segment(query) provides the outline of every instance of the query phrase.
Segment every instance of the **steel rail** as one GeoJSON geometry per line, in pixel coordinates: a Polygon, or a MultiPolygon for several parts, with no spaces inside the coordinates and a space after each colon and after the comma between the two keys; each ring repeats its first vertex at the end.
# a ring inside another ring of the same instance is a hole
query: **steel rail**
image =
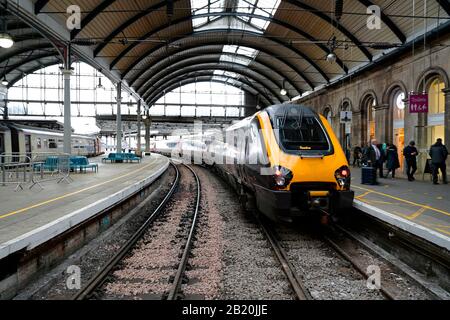
{"type": "Polygon", "coordinates": [[[298,300],[312,300],[312,298],[304,285],[302,281],[296,272],[293,266],[290,262],[285,251],[280,244],[274,231],[268,226],[256,215],[256,218],[268,240],[287,278],[298,300]]]}
{"type": "Polygon", "coordinates": [[[119,251],[93,276],[85,287],[72,297],[72,300],[84,300],[89,299],[92,294],[104,283],[107,277],[113,269],[126,255],[142,237],[150,225],[160,214],[165,206],[171,198],[179,184],[180,178],[180,174],[178,169],[172,162],[171,164],[177,173],[173,183],[172,187],[158,206],[150,216],[119,251]]]}
{"type": "MultiPolygon", "coordinates": [[[[368,277],[368,276],[366,272],[361,266],[361,265],[356,262],[345,250],[334,241],[328,237],[327,236],[323,236],[323,238],[335,251],[352,265],[360,274],[364,276],[367,281],[368,277]]],[[[396,300],[395,295],[390,292],[385,288],[382,284],[379,290],[386,299],[391,300],[396,300]]]]}
{"type": "Polygon", "coordinates": [[[196,172],[189,166],[185,165],[192,173],[196,179],[197,185],[197,195],[196,202],[195,211],[192,223],[187,241],[184,250],[182,257],[175,276],[172,288],[169,293],[167,300],[178,300],[178,294],[182,284],[183,277],[186,267],[192,245],[194,239],[194,235],[198,220],[199,211],[201,195],[201,184],[198,176],[196,172]]]}
{"type": "MultiPolygon", "coordinates": [[[[366,271],[355,259],[351,257],[351,255],[347,253],[345,249],[336,242],[331,239],[331,238],[324,234],[323,237],[324,241],[342,257],[350,263],[354,268],[357,271],[367,280],[369,276],[366,271]]],[[[382,285],[379,290],[386,299],[391,300],[397,300],[394,294],[392,293],[382,285]]],[[[328,214],[327,212],[322,210],[323,214],[328,214]]],[[[351,238],[347,233],[346,234],[347,238],[351,238]]],[[[332,232],[328,227],[328,231],[332,232]]]]}

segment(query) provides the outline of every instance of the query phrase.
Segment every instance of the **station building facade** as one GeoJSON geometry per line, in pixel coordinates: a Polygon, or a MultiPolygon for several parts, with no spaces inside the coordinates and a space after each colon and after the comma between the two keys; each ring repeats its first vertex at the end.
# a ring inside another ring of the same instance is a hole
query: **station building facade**
{"type": "Polygon", "coordinates": [[[437,138],[442,138],[450,151],[450,36],[427,45],[427,49],[418,46],[412,51],[395,60],[358,75],[353,78],[314,93],[301,99],[298,103],[312,107],[318,112],[328,119],[344,148],[351,150],[357,145],[364,146],[368,144],[371,139],[375,138],[381,143],[393,143],[398,147],[400,159],[403,159],[402,150],[410,141],[414,140],[420,152],[418,163],[420,173],[424,170],[430,146],[435,143],[437,138]],[[429,112],[417,114],[409,112],[409,96],[413,93],[424,93],[428,95],[429,103],[429,112]],[[340,122],[341,111],[353,111],[353,118],[350,134],[340,122]]]}

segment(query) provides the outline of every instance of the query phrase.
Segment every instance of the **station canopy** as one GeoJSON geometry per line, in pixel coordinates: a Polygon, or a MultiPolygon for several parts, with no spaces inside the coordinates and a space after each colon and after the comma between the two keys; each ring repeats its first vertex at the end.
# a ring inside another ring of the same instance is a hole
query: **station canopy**
{"type": "Polygon", "coordinates": [[[251,93],[266,105],[289,101],[337,81],[368,65],[376,65],[385,54],[404,48],[418,37],[449,23],[450,5],[449,0],[408,0],[404,1],[382,0],[183,0],[161,1],[157,0],[18,0],[2,2],[3,31],[11,35],[15,42],[11,49],[0,49],[0,71],[3,80],[11,86],[26,75],[46,66],[62,63],[66,46],[70,45],[72,61],[81,60],[103,72],[115,82],[122,81],[125,89],[143,101],[147,106],[151,106],[167,92],[181,86],[198,81],[210,81],[229,84],[251,93]],[[68,9],[75,2],[81,10],[81,26],[72,30],[67,29],[68,9]],[[379,26],[370,14],[376,5],[380,8],[379,26]]]}

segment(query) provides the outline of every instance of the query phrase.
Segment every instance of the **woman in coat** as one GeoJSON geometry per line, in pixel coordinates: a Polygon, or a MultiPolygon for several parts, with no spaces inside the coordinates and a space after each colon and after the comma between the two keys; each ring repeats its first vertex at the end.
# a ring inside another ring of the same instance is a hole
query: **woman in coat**
{"type": "Polygon", "coordinates": [[[391,171],[392,173],[392,178],[395,178],[395,172],[399,167],[400,169],[400,164],[398,156],[398,150],[396,146],[392,144],[389,144],[386,151],[387,157],[387,166],[388,172],[387,176],[391,171]]]}

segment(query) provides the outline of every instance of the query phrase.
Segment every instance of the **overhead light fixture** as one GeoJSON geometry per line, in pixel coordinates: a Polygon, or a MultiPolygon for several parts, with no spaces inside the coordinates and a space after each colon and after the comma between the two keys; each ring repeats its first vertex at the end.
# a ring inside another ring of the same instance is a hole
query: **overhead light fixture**
{"type": "Polygon", "coordinates": [[[332,52],[328,54],[326,59],[327,59],[328,62],[332,64],[336,62],[337,58],[336,54],[333,52],[332,52]]]}
{"type": "Polygon", "coordinates": [[[286,89],[286,80],[283,80],[283,85],[281,91],[280,89],[280,94],[283,96],[287,96],[287,92],[288,93],[286,89]]]}
{"type": "Polygon", "coordinates": [[[10,48],[14,45],[14,41],[10,35],[7,33],[3,32],[1,33],[0,34],[0,47],[5,48],[10,48]]]}
{"type": "Polygon", "coordinates": [[[5,87],[9,85],[9,83],[6,78],[6,75],[5,75],[2,80],[1,82],[4,87],[5,85],[5,87]]]}
{"type": "Polygon", "coordinates": [[[2,17],[2,29],[0,33],[0,47],[5,48],[10,48],[14,45],[14,41],[10,34],[7,31],[7,18],[5,14],[3,14],[2,17]]]}

